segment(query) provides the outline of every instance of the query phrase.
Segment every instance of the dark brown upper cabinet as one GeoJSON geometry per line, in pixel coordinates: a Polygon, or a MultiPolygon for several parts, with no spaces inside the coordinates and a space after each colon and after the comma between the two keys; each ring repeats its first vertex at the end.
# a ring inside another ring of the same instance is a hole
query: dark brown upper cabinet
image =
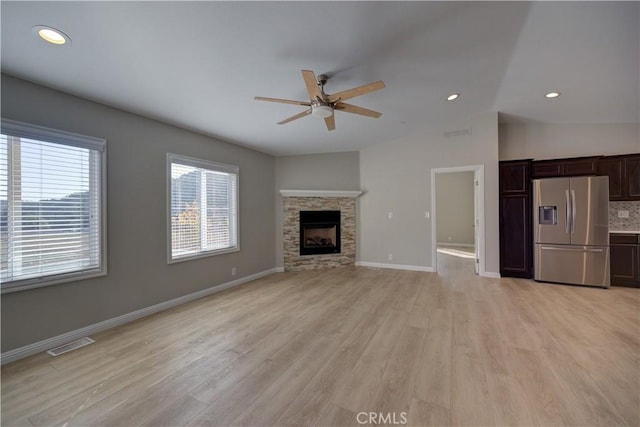
{"type": "Polygon", "coordinates": [[[632,155],[608,156],[599,159],[598,164],[598,175],[609,176],[609,198],[613,201],[636,201],[640,200],[640,154],[630,154],[632,155]]]}
{"type": "Polygon", "coordinates": [[[623,193],[625,190],[629,200],[640,200],[640,154],[638,154],[625,158],[625,175],[626,175],[623,187],[623,193]]]}
{"type": "Polygon", "coordinates": [[[546,178],[557,177],[598,175],[598,160],[602,157],[598,156],[590,157],[572,158],[534,161],[532,174],[534,178],[546,178]]]}

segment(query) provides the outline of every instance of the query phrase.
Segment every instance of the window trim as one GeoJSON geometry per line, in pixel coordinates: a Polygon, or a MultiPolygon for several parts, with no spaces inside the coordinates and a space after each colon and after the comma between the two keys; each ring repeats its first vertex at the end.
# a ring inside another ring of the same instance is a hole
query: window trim
{"type": "Polygon", "coordinates": [[[239,205],[240,183],[240,170],[239,166],[232,165],[171,153],[167,153],[166,172],[166,203],[167,225],[166,233],[167,239],[167,263],[172,264],[240,251],[240,218],[239,205]],[[236,174],[236,191],[235,204],[236,222],[235,226],[236,232],[236,245],[233,247],[200,252],[196,254],[183,256],[176,258],[172,258],[172,234],[171,211],[171,201],[172,196],[171,187],[171,166],[174,162],[180,164],[222,172],[236,174]]]}
{"type": "Polygon", "coordinates": [[[99,224],[100,230],[99,251],[100,249],[99,266],[95,269],[55,274],[13,281],[0,285],[0,294],[4,294],[31,289],[83,280],[97,277],[106,276],[108,272],[107,267],[107,143],[105,139],[59,130],[9,119],[1,118],[0,133],[11,136],[61,144],[94,150],[99,153],[100,161],[100,219],[99,224]]]}

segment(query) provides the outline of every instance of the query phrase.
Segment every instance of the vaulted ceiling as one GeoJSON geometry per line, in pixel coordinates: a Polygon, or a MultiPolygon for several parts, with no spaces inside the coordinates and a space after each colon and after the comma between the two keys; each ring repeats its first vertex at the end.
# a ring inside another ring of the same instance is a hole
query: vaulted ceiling
{"type": "Polygon", "coordinates": [[[160,2],[1,2],[2,72],[268,153],[291,154],[355,150],[415,133],[436,124],[461,119],[480,112],[498,111],[506,121],[556,123],[609,123],[638,122],[640,118],[640,8],[638,2],[160,2]],[[328,133],[322,120],[309,116],[281,126],[276,122],[302,111],[304,107],[255,101],[254,96],[308,100],[301,74],[303,68],[330,75],[326,90],[331,93],[383,79],[387,88],[348,101],[384,114],[378,119],[337,112],[336,130],[328,133]],[[73,43],[62,47],[45,44],[31,29],[37,25],[47,25],[68,33],[73,43]],[[551,100],[543,96],[550,91],[561,91],[561,97],[551,100]],[[446,101],[447,94],[461,93],[456,101],[446,101]]]}

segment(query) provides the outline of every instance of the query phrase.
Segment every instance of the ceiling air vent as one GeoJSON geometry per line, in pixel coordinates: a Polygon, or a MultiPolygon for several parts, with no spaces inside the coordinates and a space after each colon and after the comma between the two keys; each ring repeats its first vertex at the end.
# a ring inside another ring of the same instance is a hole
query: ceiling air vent
{"type": "Polygon", "coordinates": [[[63,345],[59,346],[46,352],[52,356],[58,356],[63,354],[80,348],[95,342],[96,341],[88,337],[84,337],[79,339],[63,345]]]}
{"type": "Polygon", "coordinates": [[[462,129],[447,131],[444,132],[444,136],[445,138],[456,137],[464,136],[472,134],[471,133],[471,128],[465,128],[467,129],[462,129]]]}

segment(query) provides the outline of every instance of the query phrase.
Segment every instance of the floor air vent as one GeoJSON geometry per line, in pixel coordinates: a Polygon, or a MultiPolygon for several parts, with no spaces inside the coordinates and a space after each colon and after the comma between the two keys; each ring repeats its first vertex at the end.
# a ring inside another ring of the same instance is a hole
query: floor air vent
{"type": "Polygon", "coordinates": [[[96,341],[88,337],[84,337],[77,340],[71,342],[52,349],[46,352],[52,356],[58,356],[63,354],[80,348],[95,342],[96,341]]]}

